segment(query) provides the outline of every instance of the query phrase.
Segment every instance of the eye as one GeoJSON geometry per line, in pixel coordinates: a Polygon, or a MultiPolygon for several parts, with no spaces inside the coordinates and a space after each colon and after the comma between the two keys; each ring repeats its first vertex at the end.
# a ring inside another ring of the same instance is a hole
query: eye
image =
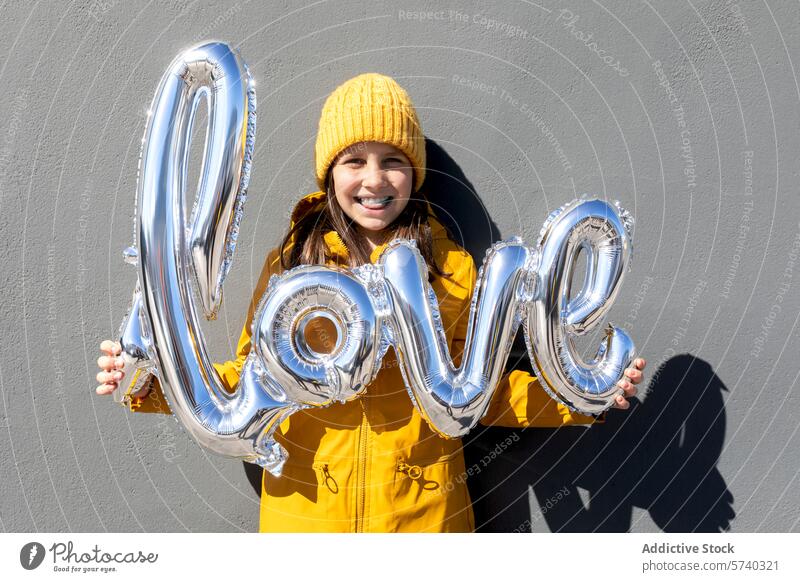
{"type": "Polygon", "coordinates": [[[408,165],[407,161],[400,158],[394,157],[390,157],[385,160],[386,163],[395,164],[408,165]]]}
{"type": "Polygon", "coordinates": [[[364,160],[360,158],[351,158],[343,161],[341,163],[345,165],[360,165],[364,163],[364,160]]]}

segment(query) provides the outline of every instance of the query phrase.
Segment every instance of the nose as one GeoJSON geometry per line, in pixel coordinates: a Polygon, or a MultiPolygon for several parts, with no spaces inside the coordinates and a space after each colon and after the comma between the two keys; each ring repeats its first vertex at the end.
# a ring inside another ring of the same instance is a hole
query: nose
{"type": "Polygon", "coordinates": [[[377,161],[373,160],[369,160],[366,165],[364,177],[362,181],[363,186],[369,188],[381,188],[385,183],[385,174],[383,169],[377,161]]]}

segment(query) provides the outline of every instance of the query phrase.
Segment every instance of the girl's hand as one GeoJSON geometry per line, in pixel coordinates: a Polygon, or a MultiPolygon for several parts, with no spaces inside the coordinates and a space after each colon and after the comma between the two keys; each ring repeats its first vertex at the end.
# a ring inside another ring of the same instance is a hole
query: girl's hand
{"type": "MultiPolygon", "coordinates": [[[[98,358],[98,365],[102,371],[97,374],[96,379],[100,384],[96,389],[96,393],[100,395],[109,395],[118,387],[119,383],[124,377],[124,373],[122,370],[124,363],[121,355],[121,346],[118,342],[114,342],[110,340],[106,340],[101,343],[100,348],[105,355],[98,358]]],[[[136,397],[145,397],[149,391],[149,384],[132,395],[136,397]]]]}
{"type": "Polygon", "coordinates": [[[643,378],[643,371],[646,365],[646,361],[642,358],[638,358],[633,361],[633,367],[626,368],[624,372],[625,378],[621,379],[617,384],[624,391],[624,395],[616,395],[613,408],[624,409],[628,409],[630,405],[626,398],[631,398],[637,394],[636,384],[639,384],[643,378]]]}
{"type": "Polygon", "coordinates": [[[100,349],[105,355],[100,357],[97,362],[102,371],[98,373],[96,377],[97,381],[100,385],[96,389],[96,393],[100,395],[109,395],[117,388],[119,381],[123,379],[124,375],[122,371],[123,365],[123,360],[119,355],[121,352],[121,346],[118,342],[114,342],[110,340],[105,340],[100,344],[100,349]]]}

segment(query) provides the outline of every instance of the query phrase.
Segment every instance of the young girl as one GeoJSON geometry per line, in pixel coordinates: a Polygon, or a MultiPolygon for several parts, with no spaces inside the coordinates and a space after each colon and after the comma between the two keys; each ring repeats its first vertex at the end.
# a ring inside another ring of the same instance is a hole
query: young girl
{"type": "MultiPolygon", "coordinates": [[[[235,390],[245,358],[249,352],[251,321],[271,275],[300,264],[324,264],[352,267],[377,260],[389,240],[398,237],[415,239],[429,269],[429,279],[438,299],[448,343],[456,365],[461,361],[477,270],[471,256],[453,240],[434,215],[421,188],[425,177],[425,142],[417,115],[409,96],[392,78],[378,74],[362,74],[342,84],[329,96],[323,108],[315,148],[316,177],[321,190],[304,197],[293,210],[290,228],[279,247],[269,253],[251,301],[235,360],[215,365],[227,390],[235,390]]],[[[298,412],[282,423],[276,437],[290,454],[280,479],[263,472],[260,518],[260,532],[471,532],[475,526],[467,486],[461,439],[444,439],[433,432],[414,407],[406,391],[395,355],[390,349],[375,380],[357,400],[298,412]]],[[[520,370],[505,375],[481,424],[509,427],[546,427],[603,422],[595,417],[573,413],[549,397],[533,376],[520,370]]],[[[110,394],[122,379],[119,343],[104,341],[101,350],[98,394],[110,394]]],[[[133,397],[131,411],[170,413],[157,380],[133,397]]],[[[638,358],[619,383],[627,397],[634,396],[646,362],[638,358]]],[[[316,351],[329,351],[335,332],[320,325],[306,338],[316,351]]],[[[629,402],[620,395],[614,407],[628,408],[629,402]]]]}

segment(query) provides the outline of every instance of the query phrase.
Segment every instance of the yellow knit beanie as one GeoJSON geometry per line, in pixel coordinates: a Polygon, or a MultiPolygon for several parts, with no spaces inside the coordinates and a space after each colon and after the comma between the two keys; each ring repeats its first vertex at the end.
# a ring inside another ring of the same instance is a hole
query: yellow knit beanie
{"type": "Polygon", "coordinates": [[[343,149],[360,142],[373,141],[385,143],[395,146],[409,158],[414,171],[414,192],[418,190],[424,181],[426,160],[424,135],[413,104],[407,92],[392,78],[378,73],[367,73],[356,76],[337,87],[327,99],[322,109],[315,149],[315,161],[317,182],[321,190],[325,190],[325,180],[330,164],[343,149]]]}

